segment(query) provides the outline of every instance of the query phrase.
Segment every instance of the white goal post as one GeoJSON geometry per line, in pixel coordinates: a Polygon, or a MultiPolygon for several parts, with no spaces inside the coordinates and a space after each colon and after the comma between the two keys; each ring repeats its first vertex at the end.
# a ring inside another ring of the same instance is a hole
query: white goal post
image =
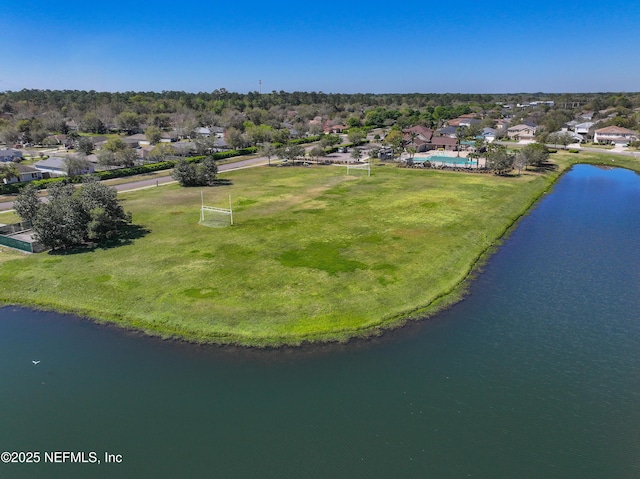
{"type": "Polygon", "coordinates": [[[201,208],[200,223],[205,223],[205,213],[210,212],[229,216],[230,225],[233,225],[233,213],[232,208],[231,195],[229,195],[229,207],[228,209],[209,206],[204,205],[204,200],[203,193],[201,190],[201,208]]]}
{"type": "Polygon", "coordinates": [[[349,175],[352,170],[361,170],[367,171],[367,176],[371,176],[371,167],[370,162],[368,162],[364,164],[347,164],[347,175],[349,175]]]}

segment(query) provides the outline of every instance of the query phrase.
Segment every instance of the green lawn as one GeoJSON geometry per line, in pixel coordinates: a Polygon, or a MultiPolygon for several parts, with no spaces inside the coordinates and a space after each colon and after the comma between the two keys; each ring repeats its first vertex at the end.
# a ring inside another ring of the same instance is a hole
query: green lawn
{"type": "MultiPolygon", "coordinates": [[[[234,227],[209,228],[198,225],[201,190],[168,186],[120,195],[126,210],[133,212],[134,223],[146,230],[127,245],[65,254],[24,255],[3,249],[0,253],[0,301],[69,311],[166,337],[179,337],[195,341],[255,345],[299,344],[304,341],[344,340],[354,336],[376,334],[409,318],[421,317],[460,297],[462,283],[476,263],[559,174],[559,170],[542,175],[528,172],[519,177],[497,177],[493,175],[404,169],[387,166],[374,168],[371,177],[347,177],[345,168],[331,167],[289,168],[256,168],[222,174],[232,185],[204,189],[206,205],[225,207],[231,193],[234,205],[234,227]]],[[[588,160],[588,154],[556,156],[562,170],[572,161],[588,160]]],[[[594,154],[595,161],[611,161],[594,154]]]]}

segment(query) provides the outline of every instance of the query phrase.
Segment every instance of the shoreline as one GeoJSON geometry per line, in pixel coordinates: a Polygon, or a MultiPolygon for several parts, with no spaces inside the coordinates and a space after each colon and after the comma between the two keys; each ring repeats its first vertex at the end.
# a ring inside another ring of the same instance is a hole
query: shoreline
{"type": "MultiPolygon", "coordinates": [[[[109,325],[136,335],[140,334],[165,341],[169,340],[187,344],[210,345],[247,349],[257,349],[264,350],[294,348],[312,348],[319,345],[344,344],[354,341],[369,341],[393,330],[402,328],[408,324],[427,320],[444,310],[463,300],[476,275],[480,274],[482,268],[499,249],[500,245],[518,225],[521,219],[531,211],[541,199],[573,165],[580,162],[575,157],[567,159],[564,163],[557,164],[557,171],[551,173],[547,184],[512,221],[505,226],[501,234],[479,254],[460,276],[460,280],[425,305],[418,305],[410,310],[385,318],[381,318],[378,323],[361,328],[347,329],[338,329],[334,331],[303,335],[260,337],[244,337],[225,334],[202,336],[173,328],[162,329],[158,328],[150,328],[119,316],[100,315],[86,309],[61,307],[49,303],[39,304],[12,302],[8,303],[0,302],[0,307],[13,306],[35,310],[52,311],[76,316],[100,325],[109,325]]],[[[606,166],[620,167],[620,164],[611,164],[605,159],[606,166]]],[[[598,165],[602,163],[592,161],[587,163],[598,165]]],[[[634,170],[640,170],[636,164],[634,170]]]]}

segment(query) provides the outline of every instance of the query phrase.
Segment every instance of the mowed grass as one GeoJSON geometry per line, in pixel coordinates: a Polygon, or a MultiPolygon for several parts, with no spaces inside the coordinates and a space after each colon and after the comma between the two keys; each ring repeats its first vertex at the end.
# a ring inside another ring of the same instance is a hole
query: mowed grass
{"type": "Polygon", "coordinates": [[[55,254],[24,255],[3,250],[0,254],[0,301],[73,312],[164,337],[176,337],[194,341],[261,346],[296,344],[306,341],[342,341],[355,336],[377,334],[381,330],[424,315],[459,297],[462,283],[477,262],[560,173],[553,172],[504,178],[486,174],[401,169],[390,166],[374,168],[371,178],[347,176],[344,168],[256,168],[222,174],[231,185],[204,189],[205,204],[225,208],[232,194],[235,226],[213,229],[198,225],[201,189],[181,188],[175,185],[120,195],[125,209],[132,212],[134,223],[148,231],[130,243],[116,247],[55,254]]]}

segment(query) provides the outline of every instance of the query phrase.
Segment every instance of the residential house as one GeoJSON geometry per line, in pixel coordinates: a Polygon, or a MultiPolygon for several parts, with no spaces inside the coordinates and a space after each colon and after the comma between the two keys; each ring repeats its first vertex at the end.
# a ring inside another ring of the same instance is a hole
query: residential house
{"type": "Polygon", "coordinates": [[[448,127],[441,128],[437,130],[436,131],[436,132],[439,136],[453,138],[457,138],[456,134],[457,134],[458,127],[454,126],[446,126],[448,127]]]}
{"type": "Polygon", "coordinates": [[[212,132],[210,128],[204,127],[199,127],[194,130],[194,133],[198,136],[203,137],[207,137],[207,138],[212,135],[212,132]]]}
{"type": "Polygon", "coordinates": [[[330,121],[326,121],[324,127],[323,127],[325,134],[341,134],[343,131],[348,129],[347,125],[341,124],[332,124],[332,122],[330,121]]]}
{"type": "Polygon", "coordinates": [[[507,136],[512,139],[521,140],[533,140],[536,132],[537,127],[527,124],[520,124],[514,126],[507,129],[507,136]]]}
{"type": "Polygon", "coordinates": [[[639,135],[637,132],[622,127],[614,126],[608,126],[594,131],[594,142],[601,143],[609,143],[618,146],[625,146],[632,141],[638,141],[639,135]]]}
{"type": "Polygon", "coordinates": [[[66,170],[66,165],[64,159],[65,158],[53,156],[43,160],[39,161],[34,165],[36,169],[42,172],[44,178],[50,177],[65,176],[67,175],[66,170]]]}
{"type": "Polygon", "coordinates": [[[168,131],[170,132],[164,131],[162,132],[160,142],[172,143],[178,141],[178,132],[174,130],[172,131],[168,131]]]}
{"type": "Polygon", "coordinates": [[[74,120],[68,120],[70,121],[66,121],[65,124],[68,130],[71,131],[77,131],[79,130],[79,126],[77,122],[74,120]]]}
{"type": "Polygon", "coordinates": [[[510,120],[506,119],[500,119],[496,121],[496,127],[495,125],[496,130],[501,131],[506,131],[511,123],[510,120]]]}
{"type": "Polygon", "coordinates": [[[574,144],[575,143],[579,143],[583,141],[584,137],[577,133],[573,131],[569,131],[568,129],[564,128],[560,131],[554,132],[549,135],[550,141],[551,143],[551,138],[556,137],[560,135],[569,135],[572,139],[574,144]]]}
{"type": "MultiPolygon", "coordinates": [[[[53,156],[40,161],[33,165],[38,170],[42,172],[43,178],[65,176],[67,175],[65,158],[53,156]]],[[[87,169],[81,173],[83,174],[93,173],[95,170],[95,164],[90,162],[87,169]]]]}
{"type": "Polygon", "coordinates": [[[588,139],[588,140],[592,139],[595,132],[595,126],[597,122],[588,121],[588,122],[579,123],[575,125],[574,129],[575,133],[581,135],[584,140],[588,139]]]}
{"type": "Polygon", "coordinates": [[[0,162],[9,162],[21,159],[23,155],[21,150],[10,148],[0,150],[0,162]]]}
{"type": "Polygon", "coordinates": [[[444,137],[433,137],[433,138],[429,146],[430,149],[441,149],[451,151],[455,151],[457,147],[457,138],[444,137]]]}
{"type": "Polygon", "coordinates": [[[484,141],[488,143],[492,143],[496,139],[498,134],[496,129],[487,127],[486,127],[481,131],[480,135],[484,140],[484,141]]]}
{"type": "Polygon", "coordinates": [[[432,139],[434,131],[432,129],[419,125],[404,130],[403,132],[404,140],[408,146],[414,147],[419,152],[423,152],[428,150],[430,146],[428,146],[432,139]]]}
{"type": "Polygon", "coordinates": [[[48,145],[66,145],[68,141],[67,135],[63,134],[60,134],[56,135],[50,135],[46,137],[43,141],[43,144],[48,145]]]}
{"type": "MultiPolygon", "coordinates": [[[[21,182],[26,182],[35,180],[42,179],[42,172],[31,166],[19,164],[13,165],[20,175],[18,177],[6,178],[2,181],[6,184],[21,182]]],[[[6,168],[6,166],[0,165],[0,168],[6,168]]]]}
{"type": "Polygon", "coordinates": [[[459,125],[461,127],[470,127],[471,125],[475,125],[479,124],[483,121],[477,118],[460,118],[459,125]]]}
{"type": "Polygon", "coordinates": [[[137,148],[143,146],[150,145],[149,141],[144,134],[136,134],[123,138],[122,142],[123,141],[129,148],[137,148]]]}

